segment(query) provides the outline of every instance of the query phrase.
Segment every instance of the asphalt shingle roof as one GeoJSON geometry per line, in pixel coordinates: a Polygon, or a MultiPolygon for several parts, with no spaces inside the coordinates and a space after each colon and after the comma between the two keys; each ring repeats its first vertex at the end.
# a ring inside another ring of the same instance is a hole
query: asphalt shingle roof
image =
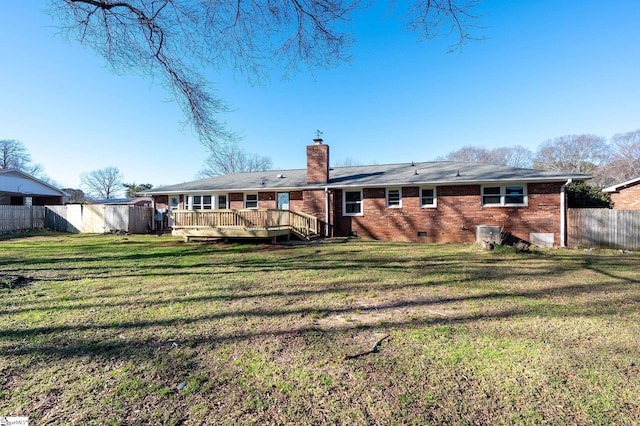
{"type": "Polygon", "coordinates": [[[564,182],[571,178],[575,181],[591,179],[589,175],[567,173],[555,171],[507,167],[480,163],[471,163],[447,161],[340,167],[330,169],[330,181],[326,184],[308,184],[306,178],[306,169],[281,170],[260,172],[238,173],[155,188],[143,194],[158,194],[205,191],[232,191],[302,189],[325,187],[337,188],[352,187],[363,187],[471,184],[498,182],[564,182]]]}

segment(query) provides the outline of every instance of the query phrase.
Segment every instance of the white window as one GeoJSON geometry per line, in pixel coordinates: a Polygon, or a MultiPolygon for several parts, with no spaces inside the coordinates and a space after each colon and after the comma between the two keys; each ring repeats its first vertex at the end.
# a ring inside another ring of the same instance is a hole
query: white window
{"type": "Polygon", "coordinates": [[[387,207],[392,208],[400,208],[402,205],[402,197],[400,188],[392,188],[387,190],[386,199],[387,207]]]}
{"type": "Polygon", "coordinates": [[[526,186],[519,184],[511,184],[513,185],[493,186],[486,186],[482,187],[482,204],[486,206],[523,206],[527,204],[526,191],[526,186]]]}
{"type": "Polygon", "coordinates": [[[343,207],[343,216],[358,216],[363,215],[362,202],[363,199],[361,190],[344,190],[343,207]]]}
{"type": "Polygon", "coordinates": [[[217,209],[227,209],[228,207],[228,199],[227,194],[219,194],[217,197],[217,209]]]}
{"type": "Polygon", "coordinates": [[[212,209],[212,195],[193,195],[189,197],[189,209],[196,210],[208,209],[212,209]]]}
{"type": "Polygon", "coordinates": [[[504,205],[525,205],[525,185],[511,185],[509,186],[505,186],[505,192],[504,205]]]}
{"type": "Polygon", "coordinates": [[[177,196],[171,196],[169,199],[169,206],[170,210],[179,210],[180,204],[180,198],[177,196]]]}
{"type": "Polygon", "coordinates": [[[436,208],[437,204],[436,190],[434,186],[433,188],[421,188],[420,193],[420,199],[421,207],[426,208],[436,208]]]}
{"type": "Polygon", "coordinates": [[[257,209],[258,207],[258,195],[256,194],[245,194],[245,208],[248,209],[257,209]]]}
{"type": "Polygon", "coordinates": [[[482,205],[501,205],[501,186],[495,186],[491,187],[482,187],[482,205]]]}

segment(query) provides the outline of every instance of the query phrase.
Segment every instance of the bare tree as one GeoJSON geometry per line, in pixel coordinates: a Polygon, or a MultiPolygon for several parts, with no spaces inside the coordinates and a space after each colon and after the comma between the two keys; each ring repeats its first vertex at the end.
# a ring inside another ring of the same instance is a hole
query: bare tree
{"type": "Polygon", "coordinates": [[[533,162],[533,153],[527,148],[520,145],[518,145],[511,147],[504,147],[492,149],[489,153],[489,158],[487,162],[491,164],[520,168],[528,168],[532,166],[533,162]]]}
{"type": "MultiPolygon", "coordinates": [[[[236,140],[237,136],[220,119],[221,114],[228,111],[228,105],[214,94],[201,72],[205,66],[218,70],[230,68],[252,81],[263,81],[274,65],[289,72],[305,68],[311,70],[334,66],[349,59],[348,51],[353,41],[348,25],[353,12],[363,6],[363,0],[289,0],[267,1],[245,0],[49,0],[49,13],[62,22],[62,31],[102,55],[113,70],[119,73],[137,73],[157,77],[171,93],[204,144],[215,149],[220,143],[236,140]]],[[[457,33],[458,46],[471,37],[468,31],[476,0],[410,0],[409,26],[426,38],[457,33]]]]}
{"type": "Polygon", "coordinates": [[[40,178],[48,179],[43,174],[43,170],[41,165],[32,163],[31,157],[27,149],[22,142],[15,140],[0,140],[0,169],[16,169],[40,178]]]}
{"type": "Polygon", "coordinates": [[[356,159],[352,157],[349,156],[342,159],[335,161],[336,162],[332,165],[335,167],[360,166],[363,163],[361,162],[356,159]]]}
{"type": "Polygon", "coordinates": [[[85,191],[80,190],[80,189],[68,188],[61,189],[68,194],[69,194],[69,196],[65,198],[65,204],[68,203],[74,203],[72,204],[82,203],[86,202],[86,196],[84,192],[85,191]]]}
{"type": "Polygon", "coordinates": [[[488,149],[483,147],[469,146],[465,146],[458,150],[448,154],[443,158],[450,161],[475,162],[512,167],[531,167],[533,155],[530,150],[522,146],[518,145],[513,147],[501,147],[492,149],[488,149]]]}
{"type": "Polygon", "coordinates": [[[639,130],[614,135],[611,140],[615,155],[614,159],[608,167],[608,176],[610,179],[610,183],[618,183],[640,177],[640,128],[639,130]]]}
{"type": "Polygon", "coordinates": [[[268,157],[247,153],[236,144],[228,144],[220,146],[216,150],[212,150],[203,167],[198,174],[199,177],[204,178],[243,172],[265,171],[272,169],[272,160],[268,157]]]}
{"type": "Polygon", "coordinates": [[[534,166],[538,168],[562,171],[572,173],[582,173],[591,174],[598,171],[598,169],[606,165],[611,158],[611,149],[605,138],[601,136],[586,134],[584,135],[568,135],[559,137],[543,142],[540,146],[536,154],[534,161],[534,166]]]}
{"type": "Polygon", "coordinates": [[[82,173],[81,178],[82,185],[86,193],[91,197],[96,198],[109,199],[119,195],[122,187],[122,175],[118,168],[114,167],[107,167],[105,168],[86,173],[82,173]]]}
{"type": "Polygon", "coordinates": [[[485,163],[488,162],[489,156],[489,152],[486,148],[471,146],[464,146],[458,150],[450,153],[445,156],[445,159],[450,161],[473,162],[481,162],[485,163]]]}

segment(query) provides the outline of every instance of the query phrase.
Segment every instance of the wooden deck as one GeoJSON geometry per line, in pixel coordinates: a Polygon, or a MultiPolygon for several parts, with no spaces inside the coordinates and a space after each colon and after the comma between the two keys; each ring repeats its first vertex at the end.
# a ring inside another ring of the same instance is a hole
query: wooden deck
{"type": "Polygon", "coordinates": [[[294,235],[300,238],[309,240],[319,236],[317,218],[308,214],[286,210],[266,209],[226,209],[222,210],[178,210],[173,212],[173,222],[172,235],[181,236],[188,240],[192,238],[238,238],[275,239],[280,236],[288,236],[294,235]]]}

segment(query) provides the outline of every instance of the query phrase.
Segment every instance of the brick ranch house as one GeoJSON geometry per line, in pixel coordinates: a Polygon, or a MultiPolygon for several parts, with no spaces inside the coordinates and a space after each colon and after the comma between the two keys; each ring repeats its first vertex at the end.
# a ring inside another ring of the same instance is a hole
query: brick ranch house
{"type": "MultiPolygon", "coordinates": [[[[484,225],[495,226],[519,239],[527,241],[543,241],[544,245],[565,246],[566,222],[565,185],[569,182],[590,179],[587,175],[497,166],[487,164],[444,161],[330,168],[329,147],[320,139],[314,139],[314,144],[307,146],[307,168],[301,169],[232,174],[152,189],[141,194],[153,197],[156,208],[169,210],[170,224],[176,234],[177,226],[172,221],[185,211],[201,211],[200,222],[192,217],[189,222],[191,230],[203,228],[204,213],[224,209],[244,209],[300,212],[318,219],[318,236],[356,236],[369,239],[420,242],[475,242],[478,227],[484,225]]],[[[208,227],[223,228],[219,220],[208,227]]]]}
{"type": "Polygon", "coordinates": [[[603,192],[609,194],[613,203],[613,209],[620,210],[640,210],[640,177],[615,185],[603,189],[603,192]]]}

